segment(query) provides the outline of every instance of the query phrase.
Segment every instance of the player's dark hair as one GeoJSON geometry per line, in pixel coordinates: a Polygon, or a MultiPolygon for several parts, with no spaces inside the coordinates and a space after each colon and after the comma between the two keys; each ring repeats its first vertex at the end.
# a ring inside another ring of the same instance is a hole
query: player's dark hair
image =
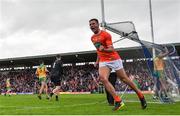
{"type": "Polygon", "coordinates": [[[98,19],[94,18],[93,18],[89,20],[89,22],[93,21],[97,21],[95,22],[99,23],[98,19]]]}
{"type": "Polygon", "coordinates": [[[57,56],[56,54],[56,58],[60,58],[62,57],[58,54],[57,56]]]}
{"type": "Polygon", "coordinates": [[[43,60],[39,60],[39,64],[43,64],[45,62],[43,60]]]}

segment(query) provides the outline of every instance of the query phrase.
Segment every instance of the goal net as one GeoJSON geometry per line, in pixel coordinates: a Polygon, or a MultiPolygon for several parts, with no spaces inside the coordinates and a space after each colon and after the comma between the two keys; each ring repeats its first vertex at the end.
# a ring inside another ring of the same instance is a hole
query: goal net
{"type": "MultiPolygon", "coordinates": [[[[153,86],[149,87],[151,88],[149,89],[154,91],[154,99],[158,99],[160,101],[164,103],[169,103],[177,101],[180,101],[180,58],[174,46],[175,45],[170,44],[162,45],[143,40],[139,39],[139,37],[136,31],[134,24],[130,21],[125,21],[127,22],[107,23],[103,24],[104,28],[119,35],[120,35],[120,39],[115,41],[114,43],[118,42],[123,39],[128,39],[136,42],[140,45],[141,49],[141,50],[137,52],[142,52],[143,56],[142,57],[144,62],[146,63],[141,63],[141,67],[143,67],[142,71],[146,70],[148,72],[147,77],[147,78],[151,78],[152,81],[153,79],[153,86]],[[162,64],[159,64],[162,69],[157,69],[155,65],[159,63],[155,63],[157,58],[160,58],[160,54],[166,54],[164,53],[168,52],[165,56],[161,57],[161,61],[158,61],[162,64]]],[[[139,75],[139,79],[140,77],[142,75],[139,75]]]]}

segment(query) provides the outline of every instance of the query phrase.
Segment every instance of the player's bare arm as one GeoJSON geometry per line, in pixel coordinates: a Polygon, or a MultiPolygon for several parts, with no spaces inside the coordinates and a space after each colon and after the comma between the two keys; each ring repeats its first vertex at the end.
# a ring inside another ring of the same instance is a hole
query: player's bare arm
{"type": "Polygon", "coordinates": [[[111,52],[115,51],[113,46],[112,45],[107,47],[106,49],[102,44],[99,48],[99,51],[110,52],[111,52]]]}

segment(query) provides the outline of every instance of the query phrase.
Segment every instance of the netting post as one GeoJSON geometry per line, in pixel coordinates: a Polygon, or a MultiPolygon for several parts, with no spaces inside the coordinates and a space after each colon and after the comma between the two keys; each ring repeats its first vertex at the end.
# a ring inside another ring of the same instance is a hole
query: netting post
{"type": "Polygon", "coordinates": [[[102,30],[106,31],[105,30],[105,18],[104,5],[104,0],[101,0],[101,7],[102,19],[102,24],[101,22],[102,30]]]}
{"type": "MultiPolygon", "coordinates": [[[[151,31],[152,42],[154,43],[154,34],[153,27],[153,23],[152,10],[151,0],[149,0],[149,5],[150,17],[151,31]]],[[[155,49],[153,47],[152,50],[153,56],[152,56],[154,59],[155,55],[155,49]]]]}

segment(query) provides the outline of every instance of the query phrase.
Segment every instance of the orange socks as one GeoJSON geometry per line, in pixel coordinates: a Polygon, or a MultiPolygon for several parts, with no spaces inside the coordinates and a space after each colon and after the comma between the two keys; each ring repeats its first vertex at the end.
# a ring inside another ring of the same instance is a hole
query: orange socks
{"type": "Polygon", "coordinates": [[[120,97],[119,96],[115,96],[114,99],[117,103],[118,102],[122,101],[120,97]]]}
{"type": "Polygon", "coordinates": [[[144,98],[144,94],[143,96],[142,92],[137,92],[137,94],[139,98],[140,99],[144,98]]]}

